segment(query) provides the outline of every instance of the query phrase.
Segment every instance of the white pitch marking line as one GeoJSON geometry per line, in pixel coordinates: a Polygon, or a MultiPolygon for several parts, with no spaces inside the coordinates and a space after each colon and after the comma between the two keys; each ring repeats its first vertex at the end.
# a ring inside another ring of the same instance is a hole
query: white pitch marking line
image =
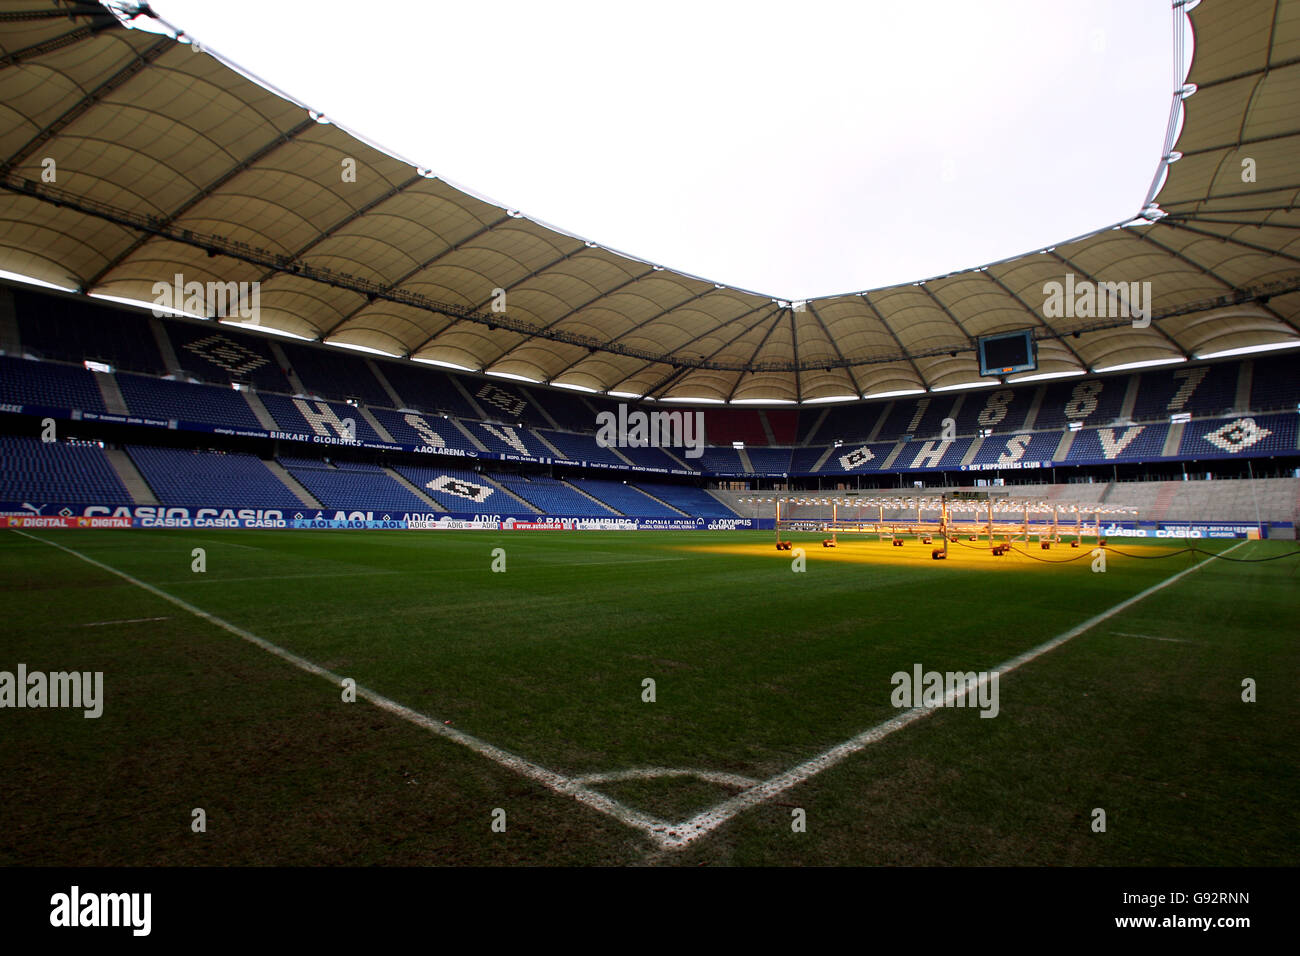
{"type": "Polygon", "coordinates": [[[353,577],[383,575],[395,575],[404,573],[396,570],[359,570],[357,571],[333,572],[314,574],[278,575],[264,575],[237,577],[224,577],[217,575],[206,575],[192,579],[186,579],[162,583],[178,584],[217,583],[221,584],[238,582],[291,580],[345,577],[353,577]]]}
{"type": "Polygon", "coordinates": [[[162,616],[158,617],[153,617],[134,619],[111,620],[89,623],[81,625],[83,627],[90,627],[123,624],[129,624],[170,620],[169,616],[162,616]]]}
{"type": "Polygon", "coordinates": [[[685,768],[643,768],[588,774],[573,778],[575,782],[585,785],[626,781],[681,777],[693,777],[706,782],[737,789],[747,789],[759,784],[758,780],[737,774],[685,768]]]}
{"type": "MultiPolygon", "coordinates": [[[[563,793],[642,832],[662,849],[680,849],[713,831],[743,811],[767,801],[894,732],[940,709],[916,707],[749,789],[681,823],[673,824],[626,806],[583,785],[582,778],[566,777],[443,724],[358,685],[357,694],[384,710],[452,740],[556,792],[563,793]]],[[[342,678],[315,664],[134,577],[62,545],[13,529],[16,534],[59,549],[117,576],[224,629],[307,672],[321,676],[338,686],[342,678]]],[[[1048,652],[1215,560],[1212,556],[993,669],[1002,676],[1048,652]]],[[[955,689],[944,698],[945,708],[958,697],[977,690],[988,680],[986,675],[960,692],[955,689]]],[[[1225,555],[1247,543],[1243,541],[1220,553],[1225,555]]]]}
{"type": "MultiPolygon", "coordinates": [[[[661,837],[661,843],[672,848],[681,848],[711,832],[745,810],[763,803],[805,781],[894,732],[936,712],[940,707],[916,707],[870,729],[697,815],[689,820],[675,825],[661,837]]],[[[1040,645],[992,669],[1001,677],[1049,652],[1215,560],[1209,557],[1097,615],[1040,645]]],[[[975,691],[988,680],[988,670],[972,688],[955,689],[946,696],[942,706],[947,707],[959,696],[975,691]]],[[[1220,553],[1225,555],[1247,543],[1243,541],[1220,553]]]]}
{"type": "Polygon", "coordinates": [[[1132,633],[1122,632],[1111,632],[1117,636],[1123,636],[1158,641],[1171,642],[1189,644],[1193,642],[1183,639],[1132,633]]]}
{"type": "MultiPolygon", "coordinates": [[[[533,780],[554,791],[569,795],[579,802],[644,832],[648,837],[664,846],[664,834],[672,826],[668,822],[628,807],[602,794],[587,788],[580,781],[548,769],[442,723],[375,692],[358,685],[357,695],[383,710],[466,747],[523,776],[533,780]]],[[[36,537],[12,528],[19,535],[68,553],[227,631],[306,672],[324,678],[337,687],[343,682],[341,677],[312,662],[139,579],[58,543],[36,537]]]]}

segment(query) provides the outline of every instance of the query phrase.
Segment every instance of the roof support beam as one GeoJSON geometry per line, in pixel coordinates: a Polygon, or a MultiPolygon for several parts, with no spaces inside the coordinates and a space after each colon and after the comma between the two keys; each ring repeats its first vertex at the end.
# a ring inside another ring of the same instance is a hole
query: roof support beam
{"type": "MultiPolygon", "coordinates": [[[[754,361],[780,322],[786,309],[779,307],[771,324],[751,354],[750,360],[746,364],[749,368],[753,367],[754,361]]],[[[727,402],[730,403],[746,372],[742,370],[737,376],[728,395],[727,402]]],[[[794,362],[797,366],[797,355],[794,362]]]]}
{"type": "Polygon", "coordinates": [[[37,133],[0,165],[0,173],[4,173],[21,164],[100,101],[117,90],[141,72],[151,63],[177,43],[169,37],[163,37],[131,58],[127,64],[88,93],[37,133]]]}
{"type": "MultiPolygon", "coordinates": [[[[610,343],[615,343],[648,324],[715,291],[714,289],[709,289],[689,297],[681,302],[662,310],[610,339],[610,343]]],[[[651,273],[645,273],[585,303],[581,306],[562,317],[561,321],[581,311],[605,296],[617,291],[627,285],[651,273]]],[[[552,382],[585,360],[585,356],[557,371],[551,378],[552,382]]]]}
{"type": "MultiPolygon", "coordinates": [[[[1200,271],[1221,284],[1228,290],[1234,292],[1239,291],[1233,284],[1209,268],[1191,259],[1181,252],[1155,239],[1145,231],[1140,231],[1136,234],[1145,241],[1154,245],[1188,265],[1200,271]]],[[[1287,319],[1275,310],[1269,307],[1266,302],[1257,300],[1257,304],[1280,322],[1299,332],[1300,328],[1293,322],[1287,319]]]]}
{"type": "MultiPolygon", "coordinates": [[[[1186,230],[1203,236],[1249,249],[1267,255],[1281,257],[1300,264],[1300,257],[1278,250],[1241,240],[1229,235],[1225,235],[1198,229],[1181,220],[1167,223],[1172,227],[1186,230]]],[[[1161,223],[1167,221],[1162,219],[1161,223]]]]}
{"type": "MultiPolygon", "coordinates": [[[[638,374],[646,368],[656,364],[666,364],[681,365],[687,367],[709,367],[703,364],[703,356],[700,363],[693,363],[676,358],[668,354],[661,356],[648,361],[629,375],[625,376],[624,380],[638,374]]],[[[715,334],[719,328],[715,326],[686,341],[676,348],[675,352],[688,347],[708,335],[715,334]]],[[[755,313],[770,307],[771,303],[763,303],[729,321],[735,322],[755,313]]],[[[765,316],[747,327],[726,343],[727,346],[757,326],[767,318],[765,316]]],[[[736,370],[743,370],[738,364],[736,370]]]]}
{"type": "Polygon", "coordinates": [[[814,303],[809,301],[806,306],[822,330],[838,357],[838,361],[842,364],[852,383],[855,391],[860,398],[863,394],[863,390],[852,368],[848,363],[842,351],[826,326],[824,321],[816,309],[814,303]]]}
{"type": "MultiPolygon", "coordinates": [[[[1075,271],[1086,277],[1095,286],[1100,286],[1099,280],[1094,276],[1074,263],[1068,258],[1052,250],[1049,254],[1060,261],[1070,269],[1075,271]]],[[[1162,329],[1153,321],[1149,327],[1159,333],[1185,359],[1190,360],[1192,355],[1191,351],[1186,349],[1171,336],[1162,329]]]]}
{"type": "MultiPolygon", "coordinates": [[[[101,9],[100,13],[105,13],[104,17],[94,16],[93,22],[33,45],[0,56],[0,70],[58,51],[63,48],[94,37],[105,30],[119,27],[118,21],[101,9]]],[[[59,11],[59,17],[67,17],[67,11],[59,11]]]]}
{"type": "MultiPolygon", "coordinates": [[[[757,320],[723,343],[708,356],[701,356],[699,362],[692,362],[671,358],[665,359],[676,365],[682,365],[683,369],[704,368],[744,372],[752,370],[747,366],[736,363],[729,363],[725,366],[713,363],[713,357],[767,321],[768,315],[764,314],[757,320]]],[[[705,336],[715,334],[719,329],[715,327],[695,337],[678,347],[678,351],[687,347],[705,336]]],[[[645,394],[652,395],[662,390],[670,380],[677,377],[676,372],[645,394]]],[[[764,303],[750,311],[747,315],[773,307],[774,303],[764,303]]]]}
{"type": "Polygon", "coordinates": [[[1058,339],[1076,360],[1082,370],[1086,371],[1091,367],[1070,343],[1065,336],[1058,332],[1041,316],[1026,303],[1020,295],[1016,293],[989,270],[984,270],[984,274],[988,278],[1022,307],[1025,311],[1029,315],[1050,333],[1050,337],[1058,339]]]}
{"type": "Polygon", "coordinates": [[[928,391],[930,388],[930,384],[915,362],[914,358],[903,345],[900,339],[871,300],[868,293],[864,292],[859,294],[860,298],[865,302],[881,325],[887,330],[899,349],[902,356],[912,368],[919,384],[928,391]]]}
{"type": "MultiPolygon", "coordinates": [[[[462,248],[511,218],[506,213],[490,223],[486,224],[440,252],[416,266],[386,286],[382,287],[382,291],[375,293],[364,303],[343,317],[325,333],[323,337],[331,335],[362,311],[373,299],[386,298],[414,276],[436,264],[438,260],[462,248]]],[[[416,353],[431,341],[431,337],[409,351],[407,357],[416,353]]]]}
{"type": "MultiPolygon", "coordinates": [[[[173,225],[177,220],[240,174],[317,124],[307,118],[294,127],[260,147],[193,195],[161,220],[164,228],[173,225]]],[[[114,258],[87,280],[85,286],[88,290],[96,288],[110,273],[121,265],[150,239],[149,235],[142,235],[124,251],[114,258]]],[[[266,281],[271,272],[261,280],[266,281]]]]}
{"type": "Polygon", "coordinates": [[[960,322],[944,304],[934,294],[925,283],[920,283],[919,286],[926,294],[943,312],[969,342],[972,349],[977,349],[977,344],[975,338],[971,336],[960,322]]]}

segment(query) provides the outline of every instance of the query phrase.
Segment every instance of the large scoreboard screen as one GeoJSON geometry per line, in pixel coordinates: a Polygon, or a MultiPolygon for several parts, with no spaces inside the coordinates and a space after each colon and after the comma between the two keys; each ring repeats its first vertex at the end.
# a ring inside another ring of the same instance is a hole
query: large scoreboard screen
{"type": "Polygon", "coordinates": [[[982,337],[977,340],[981,376],[998,376],[1037,369],[1036,345],[1031,330],[1026,329],[1014,332],[982,337]]]}

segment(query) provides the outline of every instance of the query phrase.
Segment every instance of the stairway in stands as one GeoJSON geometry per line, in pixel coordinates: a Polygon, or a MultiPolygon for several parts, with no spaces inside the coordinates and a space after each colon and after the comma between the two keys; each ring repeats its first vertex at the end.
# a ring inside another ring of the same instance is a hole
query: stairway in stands
{"type": "Polygon", "coordinates": [[[1179,482],[1169,481],[1161,482],[1154,502],[1148,514],[1142,517],[1146,520],[1157,522],[1163,521],[1176,494],[1179,486],[1179,482]]]}

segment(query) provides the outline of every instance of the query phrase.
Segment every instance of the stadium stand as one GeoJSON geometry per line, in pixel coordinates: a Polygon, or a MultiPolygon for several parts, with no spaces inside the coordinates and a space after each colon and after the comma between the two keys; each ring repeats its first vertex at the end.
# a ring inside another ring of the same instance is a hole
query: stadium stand
{"type": "Polygon", "coordinates": [[[1133,421],[1146,422],[1166,420],[1172,414],[1189,413],[1196,417],[1211,415],[1218,416],[1228,414],[1233,410],[1240,364],[1230,364],[1188,366],[1145,372],[1141,375],[1132,417],[1133,421]]]}
{"type": "Polygon", "coordinates": [[[293,433],[332,438],[342,438],[347,437],[346,421],[351,420],[355,428],[354,436],[356,440],[377,442],[381,439],[357,409],[346,404],[268,394],[262,394],[258,396],[280,428],[293,433]]]}
{"type": "Polygon", "coordinates": [[[791,446],[796,444],[799,430],[800,412],[795,409],[769,409],[759,413],[766,418],[774,439],[770,444],[781,446],[791,446]]]}
{"type": "Polygon", "coordinates": [[[23,350],[45,358],[79,364],[88,359],[112,365],[116,369],[128,369],[148,373],[166,371],[147,317],[135,312],[113,309],[97,303],[44,295],[26,290],[14,290],[14,303],[23,350]]]}
{"type": "Polygon", "coordinates": [[[386,474],[377,466],[350,466],[337,468],[286,466],[291,475],[325,507],[371,510],[378,512],[429,512],[428,505],[386,474]]]}
{"type": "Polygon", "coordinates": [[[0,355],[0,401],[11,404],[74,409],[104,413],[105,409],[102,396],[94,378],[96,374],[82,367],[27,360],[0,355]]]}
{"type": "Polygon", "coordinates": [[[1119,415],[1131,375],[1098,378],[1081,378],[1047,384],[1043,399],[1034,425],[1035,429],[1063,429],[1071,422],[1080,422],[1086,425],[1109,425],[1119,415]]]}
{"type": "Polygon", "coordinates": [[[642,482],[636,482],[635,487],[679,510],[690,516],[725,518],[737,517],[737,514],[706,491],[694,487],[642,482]]]}
{"type": "Polygon", "coordinates": [[[792,455],[790,447],[782,448],[777,447],[761,448],[746,448],[746,454],[751,464],[753,473],[759,475],[784,475],[790,472],[792,455]]]}
{"type": "Polygon", "coordinates": [[[728,447],[706,446],[701,457],[694,459],[683,459],[709,473],[724,475],[741,475],[749,473],[750,469],[746,468],[741,460],[738,450],[728,447]]]}
{"type": "Polygon", "coordinates": [[[400,443],[421,446],[443,447],[462,451],[471,456],[476,456],[478,452],[476,447],[453,421],[440,415],[423,415],[413,412],[401,412],[380,408],[371,408],[371,412],[385,429],[400,443]]]}
{"type": "Polygon", "coordinates": [[[644,493],[633,485],[622,482],[597,479],[580,479],[573,479],[571,483],[588,494],[598,499],[617,512],[628,516],[647,517],[680,518],[680,514],[644,493]]]}
{"type": "Polygon", "coordinates": [[[910,435],[918,439],[939,438],[943,419],[949,417],[956,400],[953,395],[933,395],[910,399],[900,399],[890,412],[877,436],[877,440],[898,440],[910,435]]]}
{"type": "Polygon", "coordinates": [[[524,394],[506,384],[471,379],[461,376],[461,382],[488,420],[492,422],[533,427],[548,427],[549,423],[524,394]]]}
{"type": "Polygon", "coordinates": [[[448,511],[463,513],[524,513],[537,510],[521,503],[503,493],[480,475],[470,471],[422,466],[398,465],[393,469],[448,511]]]}
{"type": "Polygon", "coordinates": [[[542,513],[580,516],[607,517],[613,516],[616,512],[604,504],[592,500],[562,481],[538,476],[529,479],[516,476],[498,476],[494,479],[504,487],[535,506],[542,513]]]}
{"type": "Polygon", "coordinates": [[[285,343],[282,347],[291,367],[310,394],[341,401],[352,398],[358,399],[368,405],[390,405],[393,401],[373,374],[362,356],[355,356],[329,349],[285,343]]]}
{"type": "Polygon", "coordinates": [[[814,469],[823,457],[828,457],[835,451],[833,447],[829,449],[823,446],[793,448],[790,464],[790,473],[803,475],[812,474],[814,469]]]}
{"type": "Polygon", "coordinates": [[[1080,430],[1076,435],[1066,457],[1066,462],[1125,461],[1146,461],[1162,457],[1166,437],[1169,427],[1168,423],[1163,423],[1080,430]]]}
{"type": "Polygon", "coordinates": [[[575,432],[592,432],[596,426],[596,414],[578,395],[560,392],[521,388],[519,392],[528,398],[534,407],[545,410],[560,429],[575,432]]]}
{"type": "Polygon", "coordinates": [[[632,462],[638,468],[680,472],[686,469],[693,470],[697,468],[699,459],[693,459],[686,456],[685,449],[676,449],[670,450],[675,458],[660,448],[648,447],[640,448],[622,447],[618,449],[620,455],[632,462]]]}
{"type": "MultiPolygon", "coordinates": [[[[885,405],[881,403],[866,404],[855,402],[830,406],[815,433],[810,432],[803,435],[802,442],[814,441],[823,445],[839,440],[846,443],[867,440],[885,405]]],[[[810,428],[820,415],[807,412],[801,414],[801,420],[808,419],[810,428]]]]}
{"type": "Polygon", "coordinates": [[[1062,437],[1060,432],[1052,431],[1010,435],[996,434],[984,439],[970,464],[982,465],[997,464],[1011,464],[1019,462],[1051,461],[1062,437]]]}
{"type": "Polygon", "coordinates": [[[1023,387],[1018,389],[1008,387],[969,393],[955,417],[955,434],[964,436],[975,435],[982,429],[990,430],[995,434],[1018,431],[1024,423],[1036,392],[1033,388],[1023,387]]]}
{"type": "Polygon", "coordinates": [[[737,441],[744,442],[746,446],[764,446],[769,444],[759,411],[754,409],[726,409],[706,408],[704,412],[705,438],[711,445],[728,446],[737,441]]]}
{"type": "MultiPolygon", "coordinates": [[[[821,466],[818,473],[826,473],[841,474],[879,471],[882,465],[890,456],[895,446],[894,442],[887,443],[847,443],[833,449],[821,466]]],[[[826,450],[822,448],[816,450],[819,455],[826,450]]]]}
{"type": "Polygon", "coordinates": [[[0,471],[0,500],[19,502],[58,502],[104,504],[129,504],[132,500],[99,445],[62,442],[44,442],[37,438],[10,436],[0,436],[0,458],[5,466],[0,471]]]}
{"type": "Polygon", "coordinates": [[[163,420],[172,419],[191,421],[218,426],[246,428],[260,430],[262,426],[243,397],[231,388],[164,380],[131,374],[117,374],[116,380],[129,410],[134,414],[163,420]]]}
{"type": "Polygon", "coordinates": [[[222,384],[237,382],[250,384],[258,390],[283,393],[292,391],[288,378],[265,341],[257,336],[241,334],[220,326],[193,324],[177,321],[164,321],[163,324],[181,369],[204,381],[222,384]]]}
{"type": "Polygon", "coordinates": [[[445,414],[464,419],[477,419],[481,414],[468,402],[453,382],[451,376],[441,370],[425,365],[376,360],[377,366],[401,399],[404,407],[440,415],[445,414]]]}
{"type": "Polygon", "coordinates": [[[549,457],[535,437],[529,434],[527,429],[505,424],[495,423],[472,422],[467,424],[471,431],[490,452],[515,456],[525,456],[531,458],[549,457]]]}
{"type": "Polygon", "coordinates": [[[1297,449],[1297,413],[1291,412],[1277,414],[1215,419],[1194,420],[1186,426],[1180,448],[1181,457],[1194,460],[1238,456],[1245,451],[1252,455],[1269,454],[1294,454],[1297,449]]]}
{"type": "Polygon", "coordinates": [[[253,508],[301,510],[304,506],[285,485],[255,455],[130,445],[126,449],[131,459],[161,503],[171,505],[224,505],[253,508]]]}
{"type": "Polygon", "coordinates": [[[1263,412],[1278,410],[1296,411],[1300,404],[1300,378],[1297,374],[1297,364],[1300,360],[1295,350],[1253,360],[1250,411],[1263,412]]]}
{"type": "Polygon", "coordinates": [[[626,461],[610,448],[601,447],[593,435],[536,429],[535,431],[561,452],[562,456],[571,460],[594,462],[602,462],[622,468],[628,467],[626,461]]]}

